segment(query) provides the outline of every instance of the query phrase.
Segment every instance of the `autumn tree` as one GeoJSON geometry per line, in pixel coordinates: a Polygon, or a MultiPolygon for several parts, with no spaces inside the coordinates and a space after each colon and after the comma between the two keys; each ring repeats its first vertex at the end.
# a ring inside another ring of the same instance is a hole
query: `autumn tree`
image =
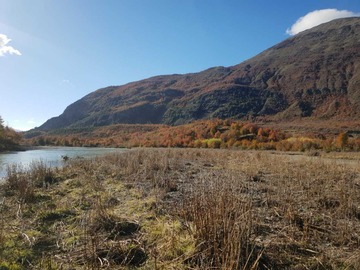
{"type": "Polygon", "coordinates": [[[0,151],[5,150],[9,150],[17,148],[21,139],[21,136],[16,131],[11,128],[7,127],[4,126],[4,122],[1,116],[0,117],[0,151]]]}
{"type": "Polygon", "coordinates": [[[342,149],[347,145],[348,141],[348,134],[345,132],[340,133],[337,137],[336,136],[335,143],[337,147],[342,149]]]}
{"type": "Polygon", "coordinates": [[[0,117],[0,138],[3,134],[4,130],[4,125],[3,124],[4,122],[1,116],[0,117]]]}

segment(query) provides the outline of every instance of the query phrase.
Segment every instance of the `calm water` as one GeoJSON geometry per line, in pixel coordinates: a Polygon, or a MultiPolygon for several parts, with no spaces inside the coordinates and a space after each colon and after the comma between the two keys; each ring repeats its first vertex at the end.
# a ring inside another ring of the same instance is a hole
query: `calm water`
{"type": "Polygon", "coordinates": [[[128,150],[125,149],[111,148],[96,148],[74,147],[46,147],[34,150],[30,150],[22,152],[18,152],[4,153],[0,154],[0,179],[6,175],[6,169],[7,165],[12,164],[21,164],[26,168],[31,162],[36,161],[42,161],[49,165],[53,167],[57,166],[61,166],[63,162],[62,156],[67,156],[70,158],[82,157],[86,158],[90,158],[107,154],[112,153],[120,153],[128,150]]]}

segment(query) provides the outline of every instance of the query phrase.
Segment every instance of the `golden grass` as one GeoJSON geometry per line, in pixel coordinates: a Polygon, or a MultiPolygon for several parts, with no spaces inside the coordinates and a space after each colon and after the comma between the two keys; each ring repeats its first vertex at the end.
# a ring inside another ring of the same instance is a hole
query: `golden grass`
{"type": "Polygon", "coordinates": [[[360,263],[360,165],[355,153],[350,160],[323,154],[319,156],[294,155],[277,152],[198,149],[137,149],[121,154],[90,160],[71,160],[63,169],[51,169],[42,164],[34,164],[30,172],[26,172],[19,167],[9,168],[8,179],[0,188],[0,269],[215,269],[358,269],[360,263]]]}

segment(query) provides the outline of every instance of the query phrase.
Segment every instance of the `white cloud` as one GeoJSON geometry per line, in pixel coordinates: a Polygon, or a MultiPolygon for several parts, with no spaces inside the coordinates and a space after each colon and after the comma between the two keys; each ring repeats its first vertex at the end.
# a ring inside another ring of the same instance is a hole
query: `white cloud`
{"type": "Polygon", "coordinates": [[[11,41],[6,35],[2,34],[0,34],[0,56],[3,56],[7,54],[16,55],[21,55],[20,51],[19,51],[11,46],[6,45],[11,41]]]}
{"type": "Polygon", "coordinates": [[[36,124],[36,120],[35,122],[33,118],[31,118],[31,119],[27,121],[27,124],[31,125],[35,125],[36,124]]]}
{"type": "Polygon", "coordinates": [[[16,130],[21,131],[26,131],[36,127],[40,121],[36,120],[33,118],[28,118],[28,120],[24,119],[16,119],[12,121],[9,122],[8,126],[10,126],[16,130]]]}
{"type": "Polygon", "coordinates": [[[7,35],[2,34],[0,34],[0,47],[3,47],[4,46],[12,40],[10,39],[6,36],[7,35]]]}
{"type": "Polygon", "coordinates": [[[294,35],[298,34],[298,33],[316,26],[330,21],[338,18],[355,17],[360,16],[360,13],[355,13],[351,11],[346,10],[328,9],[324,9],[320,10],[317,10],[310,12],[304,16],[299,18],[291,27],[286,30],[286,33],[290,35],[294,35]]]}

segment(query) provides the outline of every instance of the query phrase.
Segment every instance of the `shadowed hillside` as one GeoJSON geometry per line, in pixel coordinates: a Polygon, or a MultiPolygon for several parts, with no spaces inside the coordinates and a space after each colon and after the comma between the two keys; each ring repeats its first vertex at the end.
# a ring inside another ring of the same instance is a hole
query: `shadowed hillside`
{"type": "Polygon", "coordinates": [[[107,87],[91,93],[67,107],[63,114],[49,120],[38,129],[43,130],[50,130],[68,127],[84,127],[103,126],[121,123],[140,124],[168,124],[175,125],[187,123],[199,119],[217,118],[254,119],[254,118],[281,121],[310,117],[320,119],[358,119],[360,110],[360,18],[346,18],[332,21],[303,32],[280,43],[252,58],[238,65],[230,67],[216,67],[194,74],[158,76],[120,86],[107,87]]]}

